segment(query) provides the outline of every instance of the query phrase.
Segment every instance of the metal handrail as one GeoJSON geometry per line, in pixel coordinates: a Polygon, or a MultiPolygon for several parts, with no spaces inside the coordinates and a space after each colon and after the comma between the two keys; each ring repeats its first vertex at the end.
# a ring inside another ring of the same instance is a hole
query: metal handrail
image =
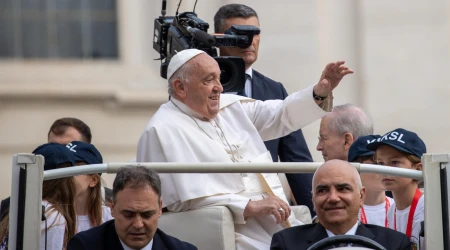
{"type": "MultiPolygon", "coordinates": [[[[77,175],[99,173],[116,173],[121,167],[128,166],[142,166],[153,169],[159,173],[311,173],[324,163],[319,162],[299,163],[221,163],[217,162],[205,163],[146,163],[124,162],[122,163],[114,163],[96,164],[80,166],[44,171],[44,180],[49,180],[77,175]]],[[[357,168],[360,173],[374,173],[395,176],[400,176],[419,180],[423,180],[422,171],[413,170],[379,165],[368,164],[350,163],[357,168]]]]}

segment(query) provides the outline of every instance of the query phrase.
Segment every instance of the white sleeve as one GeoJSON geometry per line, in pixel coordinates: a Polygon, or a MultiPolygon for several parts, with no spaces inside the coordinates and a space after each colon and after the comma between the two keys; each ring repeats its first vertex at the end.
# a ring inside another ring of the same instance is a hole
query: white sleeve
{"type": "Polygon", "coordinates": [[[160,140],[156,132],[154,127],[150,128],[151,129],[146,129],[139,139],[138,143],[136,161],[139,162],[167,162],[160,140]]]}
{"type": "Polygon", "coordinates": [[[315,101],[312,94],[314,86],[312,86],[294,93],[290,95],[284,100],[272,100],[247,102],[243,101],[242,105],[245,112],[257,129],[264,141],[273,139],[290,134],[291,132],[296,131],[316,120],[327,114],[315,101]]]}
{"type": "Polygon", "coordinates": [[[425,249],[424,242],[424,238],[420,236],[420,232],[422,228],[421,226],[421,222],[424,221],[424,196],[422,196],[417,206],[416,210],[414,214],[412,230],[412,238],[416,238],[418,245],[418,249],[423,250],[425,249]]]}
{"type": "Polygon", "coordinates": [[[178,212],[197,209],[205,207],[222,206],[226,206],[233,213],[234,223],[239,224],[245,224],[245,220],[243,215],[245,208],[250,200],[250,199],[244,196],[239,195],[235,194],[225,194],[223,195],[219,195],[201,198],[193,199],[188,201],[182,202],[179,201],[167,206],[167,210],[174,212],[178,212]]]}
{"type": "MultiPolygon", "coordinates": [[[[56,212],[53,212],[48,215],[46,213],[47,219],[47,227],[46,229],[45,221],[41,222],[41,249],[54,250],[59,250],[64,249],[64,237],[66,225],[66,220],[61,214],[56,212]],[[48,246],[45,248],[45,244],[48,246]]],[[[55,210],[50,210],[53,211],[55,210]]]]}
{"type": "Polygon", "coordinates": [[[110,208],[106,206],[102,206],[102,223],[104,223],[112,219],[114,219],[111,214],[111,212],[110,208]]]}

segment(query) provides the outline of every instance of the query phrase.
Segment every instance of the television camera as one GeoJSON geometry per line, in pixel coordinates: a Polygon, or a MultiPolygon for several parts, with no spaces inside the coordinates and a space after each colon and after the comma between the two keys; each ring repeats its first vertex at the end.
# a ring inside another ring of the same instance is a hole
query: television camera
{"type": "MultiPolygon", "coordinates": [[[[162,62],[160,72],[161,77],[167,79],[167,68],[171,59],[176,53],[185,49],[195,48],[204,51],[211,56],[218,62],[221,72],[221,83],[223,87],[223,92],[238,92],[245,87],[245,63],[241,57],[235,57],[217,56],[217,48],[222,47],[232,47],[247,48],[252,44],[253,36],[261,33],[258,27],[246,25],[234,25],[228,29],[222,34],[215,34],[211,35],[207,33],[210,24],[197,17],[194,6],[193,12],[184,12],[178,15],[178,8],[174,16],[165,16],[167,0],[162,0],[162,7],[161,16],[155,19],[154,24],[153,48],[160,54],[160,59],[162,62]]],[[[178,6],[180,8],[181,0],[178,6]]]]}

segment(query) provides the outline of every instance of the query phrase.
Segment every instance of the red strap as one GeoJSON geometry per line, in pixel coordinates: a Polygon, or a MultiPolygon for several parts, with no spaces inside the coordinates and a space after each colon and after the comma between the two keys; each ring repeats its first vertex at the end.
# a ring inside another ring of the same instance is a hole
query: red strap
{"type": "Polygon", "coordinates": [[[385,198],[385,227],[387,228],[389,227],[388,218],[388,211],[390,207],[390,202],[388,198],[386,196],[385,198]]]}
{"type": "MultiPolygon", "coordinates": [[[[385,201],[385,226],[387,229],[388,225],[388,221],[387,216],[388,218],[388,212],[390,205],[389,199],[386,196],[385,201]]],[[[361,223],[365,224],[369,224],[368,223],[367,219],[366,214],[363,206],[361,209],[361,217],[360,219],[361,223]]]]}
{"type": "Polygon", "coordinates": [[[367,221],[367,219],[364,208],[363,206],[361,209],[361,217],[360,219],[361,223],[365,224],[369,223],[367,221]]]}
{"type": "MultiPolygon", "coordinates": [[[[415,193],[414,197],[412,201],[408,217],[406,232],[405,234],[406,234],[408,238],[411,238],[412,231],[412,227],[414,215],[417,205],[419,200],[422,195],[421,191],[418,188],[415,193]]],[[[397,209],[395,207],[394,214],[394,230],[396,230],[396,213],[397,209]]]]}

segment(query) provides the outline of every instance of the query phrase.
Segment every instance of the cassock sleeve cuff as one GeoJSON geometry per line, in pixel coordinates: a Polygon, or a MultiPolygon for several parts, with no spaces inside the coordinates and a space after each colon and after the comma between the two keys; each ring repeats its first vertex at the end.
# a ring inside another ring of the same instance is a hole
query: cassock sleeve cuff
{"type": "Polygon", "coordinates": [[[295,131],[304,127],[314,121],[322,117],[327,114],[327,111],[322,108],[330,109],[329,105],[333,98],[329,97],[322,102],[326,102],[327,105],[319,106],[313,98],[313,94],[314,84],[305,89],[295,92],[290,95],[284,100],[282,121],[289,129],[295,131]],[[330,99],[330,102],[325,100],[330,99]]]}
{"type": "Polygon", "coordinates": [[[237,224],[245,224],[246,222],[244,216],[244,211],[250,199],[243,196],[241,196],[241,198],[235,200],[226,206],[229,208],[233,215],[234,223],[237,224]]]}

